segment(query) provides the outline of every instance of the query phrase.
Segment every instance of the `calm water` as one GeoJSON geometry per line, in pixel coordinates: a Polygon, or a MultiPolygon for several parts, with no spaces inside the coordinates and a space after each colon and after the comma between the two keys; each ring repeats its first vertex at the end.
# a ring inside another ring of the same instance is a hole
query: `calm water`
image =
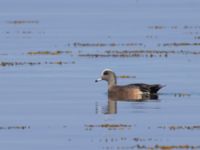
{"type": "Polygon", "coordinates": [[[82,0],[68,1],[63,0],[55,1],[40,0],[29,1],[21,0],[17,1],[7,0],[0,0],[0,89],[0,147],[6,150],[15,149],[19,150],[36,149],[91,149],[114,150],[146,149],[150,148],[157,149],[172,148],[176,149],[193,148],[200,149],[200,86],[200,65],[200,1],[196,0],[167,1],[149,0],[102,1],[82,0]],[[107,97],[107,86],[105,82],[97,83],[93,81],[100,76],[101,71],[106,68],[112,68],[118,76],[130,76],[130,78],[118,78],[118,84],[125,84],[138,82],[163,84],[167,86],[160,91],[159,100],[149,100],[141,102],[119,101],[109,101],[107,97]]]}

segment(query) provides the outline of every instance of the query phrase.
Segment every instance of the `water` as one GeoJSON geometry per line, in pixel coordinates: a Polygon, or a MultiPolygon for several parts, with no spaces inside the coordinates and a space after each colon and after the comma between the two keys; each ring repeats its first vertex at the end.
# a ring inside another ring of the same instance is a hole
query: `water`
{"type": "Polygon", "coordinates": [[[196,0],[169,1],[160,1],[156,0],[148,1],[137,0],[133,1],[128,0],[122,1],[96,1],[86,0],[66,1],[62,0],[56,1],[28,1],[23,0],[15,1],[6,1],[0,0],[0,59],[1,63],[0,70],[1,95],[0,110],[0,144],[3,149],[99,149],[113,150],[146,149],[159,149],[170,148],[175,149],[194,148],[199,149],[200,125],[199,117],[200,97],[199,65],[200,27],[199,19],[200,7],[200,2],[196,0]],[[130,78],[118,78],[118,84],[125,84],[141,82],[148,83],[159,83],[167,86],[159,91],[159,100],[149,100],[141,102],[127,101],[109,101],[107,97],[107,86],[105,82],[97,83],[93,82],[100,76],[101,71],[106,68],[112,68],[118,76],[130,76],[130,78]]]}

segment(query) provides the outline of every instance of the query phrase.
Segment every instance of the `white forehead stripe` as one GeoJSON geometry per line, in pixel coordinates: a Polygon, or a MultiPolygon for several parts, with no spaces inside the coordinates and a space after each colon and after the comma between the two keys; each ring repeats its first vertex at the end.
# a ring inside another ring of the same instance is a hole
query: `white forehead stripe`
{"type": "Polygon", "coordinates": [[[102,77],[105,71],[109,71],[113,72],[111,69],[107,68],[102,71],[101,75],[102,77]]]}

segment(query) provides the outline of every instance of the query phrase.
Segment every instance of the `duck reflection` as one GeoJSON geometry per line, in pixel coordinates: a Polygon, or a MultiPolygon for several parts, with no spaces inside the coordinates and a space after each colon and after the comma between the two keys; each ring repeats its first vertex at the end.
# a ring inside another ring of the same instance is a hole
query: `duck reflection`
{"type": "Polygon", "coordinates": [[[104,113],[105,114],[117,114],[117,105],[118,105],[117,103],[121,101],[122,102],[142,102],[148,100],[157,100],[159,98],[157,94],[147,95],[143,95],[139,94],[141,95],[135,95],[134,99],[133,96],[130,100],[128,97],[120,97],[122,96],[118,97],[117,95],[108,95],[108,103],[106,108],[107,108],[104,113]]]}

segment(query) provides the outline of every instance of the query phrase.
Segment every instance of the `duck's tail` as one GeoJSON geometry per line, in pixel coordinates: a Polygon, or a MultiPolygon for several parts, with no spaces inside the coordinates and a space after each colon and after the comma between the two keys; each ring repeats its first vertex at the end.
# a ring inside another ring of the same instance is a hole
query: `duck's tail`
{"type": "Polygon", "coordinates": [[[155,94],[162,88],[166,86],[167,85],[154,84],[150,86],[150,92],[151,94],[155,94]]]}

